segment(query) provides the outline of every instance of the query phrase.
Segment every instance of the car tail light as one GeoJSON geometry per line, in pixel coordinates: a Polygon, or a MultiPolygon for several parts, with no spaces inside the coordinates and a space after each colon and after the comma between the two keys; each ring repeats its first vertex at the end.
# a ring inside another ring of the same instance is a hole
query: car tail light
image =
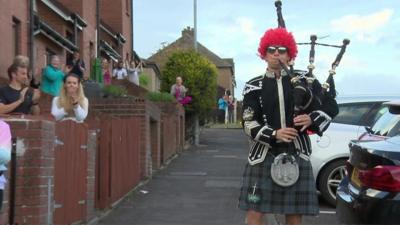
{"type": "Polygon", "coordinates": [[[400,192],[400,166],[377,166],[368,170],[359,170],[359,178],[363,186],[379,190],[391,192],[400,192]]]}
{"type": "Polygon", "coordinates": [[[307,134],[309,135],[313,135],[317,133],[310,130],[307,130],[307,134]]]}

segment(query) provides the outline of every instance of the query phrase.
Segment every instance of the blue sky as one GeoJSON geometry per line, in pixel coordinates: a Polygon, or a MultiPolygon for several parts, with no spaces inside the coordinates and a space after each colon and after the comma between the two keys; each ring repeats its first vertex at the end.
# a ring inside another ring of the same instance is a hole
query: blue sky
{"type": "MultiPolygon", "coordinates": [[[[317,41],[324,43],[336,44],[341,45],[343,38],[349,38],[351,42],[339,66],[336,70],[335,80],[339,95],[395,95],[400,96],[400,74],[399,70],[400,60],[400,0],[328,0],[324,1],[308,0],[283,0],[283,14],[287,28],[294,34],[297,42],[309,42],[309,34],[315,34],[319,37],[326,37],[317,41]]],[[[197,13],[198,41],[212,51],[223,58],[234,58],[237,86],[235,93],[235,98],[242,99],[241,93],[245,82],[250,79],[261,74],[265,71],[266,65],[257,55],[258,42],[265,30],[277,26],[277,19],[274,0],[197,0],[197,13]]],[[[133,0],[134,10],[134,44],[136,52],[143,58],[147,58],[160,49],[163,43],[171,43],[180,37],[182,29],[188,26],[193,27],[193,0],[133,0]]],[[[321,82],[325,81],[332,63],[338,53],[338,49],[318,46],[316,50],[315,74],[321,82]]],[[[295,69],[306,69],[308,64],[309,46],[299,46],[299,52],[295,64],[295,69]]]]}

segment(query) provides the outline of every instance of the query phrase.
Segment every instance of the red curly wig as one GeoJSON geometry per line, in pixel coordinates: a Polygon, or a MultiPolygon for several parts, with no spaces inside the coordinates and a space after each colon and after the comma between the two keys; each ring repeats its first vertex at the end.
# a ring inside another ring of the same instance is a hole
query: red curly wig
{"type": "Polygon", "coordinates": [[[294,38],[291,32],[289,32],[284,28],[277,28],[273,29],[270,29],[266,31],[260,41],[258,51],[261,58],[264,59],[266,55],[266,51],[269,46],[283,46],[287,48],[288,50],[288,55],[290,59],[294,59],[297,55],[298,49],[297,51],[297,46],[294,38]]]}

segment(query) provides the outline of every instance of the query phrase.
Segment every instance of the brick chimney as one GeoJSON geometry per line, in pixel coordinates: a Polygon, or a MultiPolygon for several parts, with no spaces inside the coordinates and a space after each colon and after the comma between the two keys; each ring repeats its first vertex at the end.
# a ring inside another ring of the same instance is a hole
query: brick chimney
{"type": "Polygon", "coordinates": [[[186,36],[185,35],[189,36],[193,38],[194,36],[194,28],[192,28],[189,26],[186,27],[186,28],[182,30],[182,37],[186,36]]]}

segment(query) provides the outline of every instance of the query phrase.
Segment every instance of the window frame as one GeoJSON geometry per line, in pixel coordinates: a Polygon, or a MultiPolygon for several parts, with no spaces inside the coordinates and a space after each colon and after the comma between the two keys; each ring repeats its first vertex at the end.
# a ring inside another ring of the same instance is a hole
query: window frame
{"type": "Polygon", "coordinates": [[[382,102],[349,102],[347,103],[342,103],[338,104],[339,108],[339,114],[331,121],[334,123],[350,125],[363,126],[368,126],[372,125],[371,118],[372,117],[377,113],[379,109],[382,104],[382,102]],[[358,116],[358,114],[354,113],[354,111],[358,111],[354,109],[352,114],[350,111],[350,115],[355,119],[350,121],[350,119],[345,117],[341,119],[341,112],[343,112],[343,107],[351,107],[353,108],[357,106],[360,106],[357,108],[363,107],[367,107],[368,109],[362,112],[362,114],[358,116]],[[357,116],[359,117],[354,117],[357,116]]]}
{"type": "Polygon", "coordinates": [[[13,46],[14,56],[16,56],[20,54],[21,52],[21,43],[20,45],[21,39],[21,21],[17,18],[14,15],[12,18],[12,26],[13,42],[14,40],[13,46]]]}

